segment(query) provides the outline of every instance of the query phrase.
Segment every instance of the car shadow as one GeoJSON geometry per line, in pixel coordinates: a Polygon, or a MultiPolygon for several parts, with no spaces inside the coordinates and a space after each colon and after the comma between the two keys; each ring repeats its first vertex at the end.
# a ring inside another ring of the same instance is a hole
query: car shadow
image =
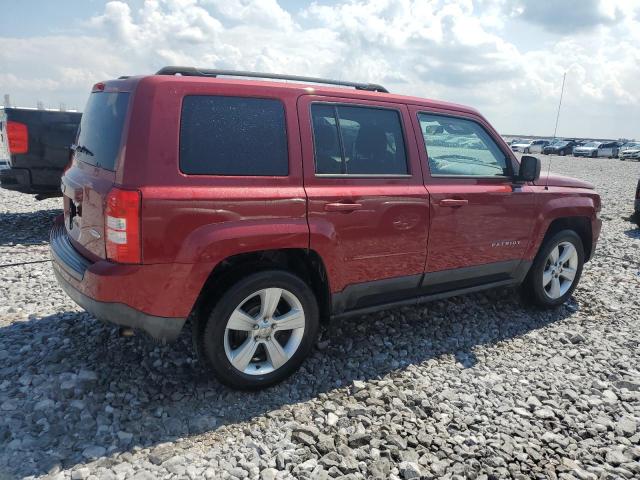
{"type": "Polygon", "coordinates": [[[476,347],[506,341],[566,318],[579,307],[570,303],[552,311],[525,308],[515,299],[512,291],[500,290],[443,300],[416,307],[407,307],[334,322],[323,333],[322,350],[317,349],[292,378],[272,388],[256,392],[233,391],[210,379],[197,362],[192,351],[189,331],[185,331],[176,343],[161,346],[144,336],[118,338],[114,327],[102,324],[85,312],[70,311],[0,327],[0,347],[8,352],[0,357],[0,477],[3,471],[11,477],[46,474],[56,468],[68,468],[89,462],[92,456],[101,457],[103,462],[119,463],[116,456],[133,451],[135,446],[150,448],[175,439],[214,431],[223,425],[241,422],[349,385],[355,380],[371,380],[437,358],[449,356],[462,368],[473,368],[480,362],[473,352],[476,347]]]}
{"type": "Polygon", "coordinates": [[[49,232],[55,218],[64,212],[60,209],[51,209],[20,213],[0,213],[0,245],[19,244],[46,244],[49,240],[49,232]]]}

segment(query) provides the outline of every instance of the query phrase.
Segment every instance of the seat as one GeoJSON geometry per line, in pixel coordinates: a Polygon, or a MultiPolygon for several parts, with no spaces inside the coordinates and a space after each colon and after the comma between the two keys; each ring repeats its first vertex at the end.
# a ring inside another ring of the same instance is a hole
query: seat
{"type": "Polygon", "coordinates": [[[347,165],[347,173],[354,174],[375,174],[394,173],[393,156],[387,149],[388,142],[385,130],[381,126],[363,124],[360,129],[354,145],[354,153],[347,165]]]}
{"type": "Polygon", "coordinates": [[[316,169],[316,173],[323,174],[341,174],[341,156],[338,143],[336,127],[329,124],[324,119],[320,119],[314,122],[315,149],[316,169]]]}

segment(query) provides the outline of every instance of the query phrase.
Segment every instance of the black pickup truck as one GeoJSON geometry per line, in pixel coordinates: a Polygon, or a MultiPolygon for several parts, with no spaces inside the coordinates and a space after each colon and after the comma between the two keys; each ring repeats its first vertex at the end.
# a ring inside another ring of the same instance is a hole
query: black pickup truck
{"type": "MultiPolygon", "coordinates": [[[[75,139],[82,113],[74,112],[5,107],[0,113],[0,142],[4,141],[6,150],[8,150],[8,159],[0,159],[0,187],[28,194],[35,194],[38,199],[60,195],[60,181],[61,175],[70,158],[70,148],[75,139]]],[[[2,146],[0,146],[0,156],[2,156],[2,146]]]]}

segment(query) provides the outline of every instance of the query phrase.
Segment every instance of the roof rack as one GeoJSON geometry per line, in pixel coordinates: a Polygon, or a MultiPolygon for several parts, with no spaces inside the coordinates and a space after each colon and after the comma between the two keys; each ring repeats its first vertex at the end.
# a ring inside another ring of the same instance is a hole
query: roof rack
{"type": "Polygon", "coordinates": [[[325,84],[352,87],[358,90],[372,91],[385,93],[389,93],[385,87],[377,84],[351,82],[311,77],[281,74],[263,73],[248,71],[225,70],[209,69],[201,69],[192,67],[168,66],[159,70],[155,75],[207,76],[206,77],[228,76],[289,80],[299,82],[325,84]]]}

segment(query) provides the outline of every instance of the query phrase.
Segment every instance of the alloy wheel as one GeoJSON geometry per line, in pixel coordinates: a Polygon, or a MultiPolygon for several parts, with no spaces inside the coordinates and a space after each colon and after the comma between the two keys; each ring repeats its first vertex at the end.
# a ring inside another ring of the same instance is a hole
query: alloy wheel
{"type": "Polygon", "coordinates": [[[576,249],[572,243],[564,241],[560,243],[552,249],[546,261],[542,277],[543,289],[548,297],[553,300],[560,298],[570,289],[576,276],[578,265],[578,254],[576,249]]]}
{"type": "Polygon", "coordinates": [[[306,323],[304,310],[299,299],[288,290],[279,288],[267,288],[255,292],[244,299],[235,309],[227,321],[224,336],[224,348],[228,361],[238,370],[249,375],[262,375],[270,373],[282,367],[297,351],[303,338],[306,323]]]}

